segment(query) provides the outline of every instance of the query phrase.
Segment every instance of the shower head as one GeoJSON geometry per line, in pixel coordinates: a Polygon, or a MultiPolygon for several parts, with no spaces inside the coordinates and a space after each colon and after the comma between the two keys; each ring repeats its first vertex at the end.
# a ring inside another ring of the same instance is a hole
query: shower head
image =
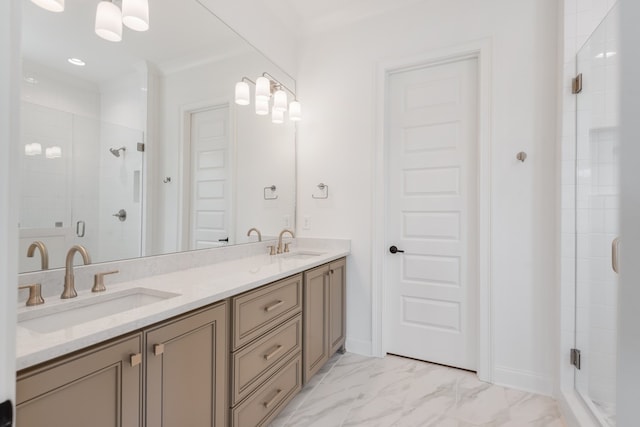
{"type": "Polygon", "coordinates": [[[124,146],[117,149],[113,148],[110,148],[109,151],[116,157],[120,157],[120,151],[125,152],[126,150],[126,146],[125,148],[124,146]]]}

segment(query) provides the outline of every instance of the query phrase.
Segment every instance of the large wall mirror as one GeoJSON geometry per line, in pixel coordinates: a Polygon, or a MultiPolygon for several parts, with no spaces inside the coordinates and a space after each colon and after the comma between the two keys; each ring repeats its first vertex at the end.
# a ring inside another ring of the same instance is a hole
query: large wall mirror
{"type": "Polygon", "coordinates": [[[290,88],[296,88],[293,79],[239,36],[196,0],[150,0],[150,30],[142,33],[124,28],[121,42],[109,42],[97,36],[94,30],[98,1],[66,0],[65,12],[51,13],[27,0],[23,1],[23,28],[22,135],[19,260],[21,272],[41,270],[40,257],[27,257],[28,248],[35,240],[47,244],[50,268],[63,267],[66,250],[75,243],[86,246],[94,263],[258,241],[257,233],[246,234],[253,227],[260,230],[263,240],[272,239],[284,228],[295,228],[295,125],[289,122],[273,124],[269,116],[257,116],[253,106],[234,105],[234,84],[245,76],[252,79],[266,72],[290,88]]]}

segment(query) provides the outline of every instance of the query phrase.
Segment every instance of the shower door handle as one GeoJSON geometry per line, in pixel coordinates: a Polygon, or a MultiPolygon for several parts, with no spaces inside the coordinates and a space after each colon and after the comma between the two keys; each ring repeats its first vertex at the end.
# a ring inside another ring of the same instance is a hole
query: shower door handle
{"type": "Polygon", "coordinates": [[[619,273],[619,249],[620,239],[621,238],[617,237],[612,241],[612,268],[615,273],[619,273]]]}

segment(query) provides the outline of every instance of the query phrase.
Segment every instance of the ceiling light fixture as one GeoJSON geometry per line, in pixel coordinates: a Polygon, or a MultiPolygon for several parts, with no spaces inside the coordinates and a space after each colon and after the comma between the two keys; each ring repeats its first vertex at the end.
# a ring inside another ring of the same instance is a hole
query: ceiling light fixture
{"type": "Polygon", "coordinates": [[[78,58],[72,57],[74,58],[68,58],[68,62],[76,66],[80,66],[81,67],[86,65],[86,63],[82,60],[78,58]]]}
{"type": "Polygon", "coordinates": [[[147,31],[149,28],[149,7],[148,0],[122,0],[122,22],[129,28],[135,31],[147,31]]]}
{"type": "Polygon", "coordinates": [[[301,110],[301,104],[297,99],[295,93],[268,73],[265,72],[254,81],[244,76],[241,81],[235,84],[235,103],[244,106],[250,104],[250,93],[249,82],[255,86],[255,93],[254,97],[256,114],[261,115],[269,115],[270,100],[273,96],[273,105],[271,109],[272,118],[272,122],[276,124],[280,124],[284,122],[284,113],[289,109],[289,121],[300,121],[302,117],[301,110]],[[288,99],[287,92],[293,96],[293,100],[287,107],[288,99]]]}
{"type": "Polygon", "coordinates": [[[44,9],[53,12],[63,12],[65,7],[65,0],[30,0],[35,4],[44,9]]]}
{"type": "Polygon", "coordinates": [[[119,7],[111,1],[103,0],[98,5],[96,13],[95,26],[95,33],[102,38],[108,41],[114,42],[118,42],[122,40],[122,24],[123,22],[122,13],[119,7]]]}

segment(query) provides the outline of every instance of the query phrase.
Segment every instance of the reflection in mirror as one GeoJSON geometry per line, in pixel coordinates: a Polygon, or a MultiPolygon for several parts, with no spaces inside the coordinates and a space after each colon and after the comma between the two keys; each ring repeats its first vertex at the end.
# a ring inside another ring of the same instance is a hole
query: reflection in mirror
{"type": "Polygon", "coordinates": [[[142,33],[125,29],[120,43],[104,41],[94,33],[95,2],[67,0],[63,13],[51,13],[26,0],[23,1],[22,147],[19,256],[21,272],[40,270],[40,258],[26,256],[31,242],[40,241],[47,245],[51,268],[63,267],[66,250],[76,243],[86,247],[95,263],[99,262],[258,241],[257,233],[246,233],[255,226],[265,240],[275,238],[283,227],[295,228],[295,127],[290,121],[273,125],[269,116],[256,116],[253,106],[239,107],[233,102],[235,83],[244,76],[257,77],[267,72],[292,89],[296,82],[242,39],[196,0],[156,0],[150,3],[150,30],[142,33]]]}

